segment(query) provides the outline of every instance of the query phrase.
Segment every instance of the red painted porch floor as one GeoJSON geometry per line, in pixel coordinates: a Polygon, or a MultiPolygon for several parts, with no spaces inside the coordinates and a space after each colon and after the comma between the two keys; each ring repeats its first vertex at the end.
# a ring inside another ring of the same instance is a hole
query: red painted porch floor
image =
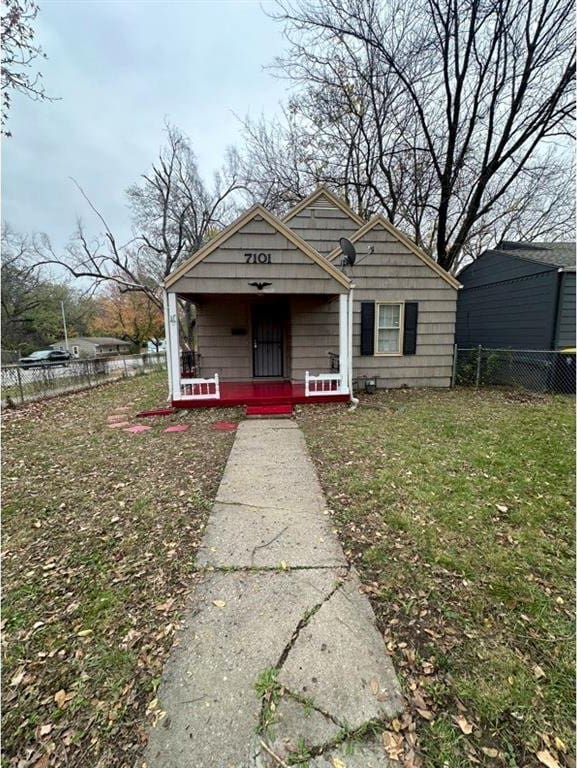
{"type": "Polygon", "coordinates": [[[305,404],[317,404],[331,402],[346,402],[350,399],[348,395],[322,394],[305,397],[305,383],[293,383],[289,381],[267,382],[224,382],[220,381],[220,399],[198,399],[172,400],[172,406],[178,408],[223,407],[244,405],[248,406],[265,406],[305,404]]]}

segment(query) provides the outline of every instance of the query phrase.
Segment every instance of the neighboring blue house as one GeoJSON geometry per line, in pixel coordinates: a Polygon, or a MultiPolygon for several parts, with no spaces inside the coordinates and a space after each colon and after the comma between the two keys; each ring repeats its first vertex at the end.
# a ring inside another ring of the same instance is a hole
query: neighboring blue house
{"type": "Polygon", "coordinates": [[[502,242],[493,250],[486,251],[475,261],[463,269],[457,277],[463,286],[458,294],[456,332],[456,341],[459,347],[481,346],[496,349],[526,349],[552,350],[575,347],[576,310],[575,287],[576,243],[526,243],[502,242]]]}

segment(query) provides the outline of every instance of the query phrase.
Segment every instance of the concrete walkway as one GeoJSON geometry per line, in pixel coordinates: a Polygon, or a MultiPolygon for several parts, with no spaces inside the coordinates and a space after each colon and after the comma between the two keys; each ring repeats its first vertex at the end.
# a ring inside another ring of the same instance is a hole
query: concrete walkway
{"type": "Polygon", "coordinates": [[[292,420],[262,420],[241,422],[196,562],[203,578],[193,597],[184,628],[168,662],[158,694],[159,708],[165,713],[151,730],[146,757],[147,768],[271,768],[300,762],[310,768],[378,768],[389,765],[378,730],[402,711],[402,700],[396,677],[367,599],[360,592],[357,576],[349,567],[331,526],[323,495],[301,432],[292,420]]]}

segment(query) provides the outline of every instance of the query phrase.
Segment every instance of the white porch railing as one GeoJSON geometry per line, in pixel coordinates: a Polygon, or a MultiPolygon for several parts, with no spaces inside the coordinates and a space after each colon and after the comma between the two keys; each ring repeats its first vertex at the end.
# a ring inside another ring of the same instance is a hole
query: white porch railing
{"type": "Polygon", "coordinates": [[[219,375],[215,373],[214,378],[182,378],[180,382],[181,394],[181,399],[220,399],[220,394],[219,375]]]}
{"type": "Polygon", "coordinates": [[[335,395],[345,393],[342,384],[342,374],[334,372],[312,375],[307,370],[305,373],[305,396],[326,395],[334,394],[335,395]]]}

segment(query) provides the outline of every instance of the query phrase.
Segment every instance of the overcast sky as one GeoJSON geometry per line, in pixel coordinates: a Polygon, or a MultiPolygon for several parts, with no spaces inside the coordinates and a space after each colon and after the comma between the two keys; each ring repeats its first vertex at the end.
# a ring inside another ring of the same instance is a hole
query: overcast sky
{"type": "Polygon", "coordinates": [[[198,158],[200,171],[208,179],[221,162],[227,145],[239,143],[240,127],[234,115],[273,116],[285,94],[285,86],[264,69],[283,48],[281,29],[263,11],[272,7],[269,1],[238,0],[39,0],[40,12],[36,20],[37,40],[49,57],[41,66],[47,93],[61,98],[54,102],[33,102],[15,93],[8,126],[14,135],[2,145],[2,219],[19,232],[47,232],[56,248],[63,248],[73,230],[77,216],[81,216],[89,232],[98,233],[98,225],[69,178],[77,179],[120,237],[128,237],[130,229],[123,191],[150,167],[162,142],[165,116],[189,135],[198,158]]]}

